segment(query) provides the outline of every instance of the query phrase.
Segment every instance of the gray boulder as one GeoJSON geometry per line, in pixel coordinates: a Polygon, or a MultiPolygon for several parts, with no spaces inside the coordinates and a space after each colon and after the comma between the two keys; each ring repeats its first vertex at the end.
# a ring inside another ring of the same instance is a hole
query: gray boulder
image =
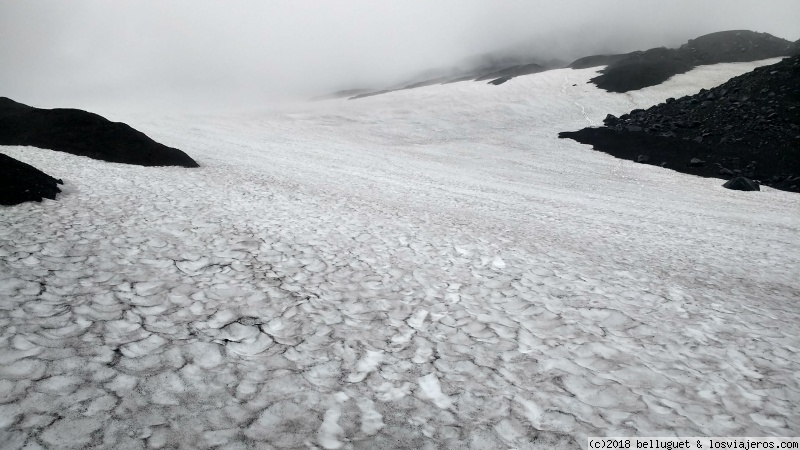
{"type": "Polygon", "coordinates": [[[748,191],[761,191],[758,183],[750,179],[741,176],[732,179],[723,184],[723,187],[733,190],[748,191]]]}

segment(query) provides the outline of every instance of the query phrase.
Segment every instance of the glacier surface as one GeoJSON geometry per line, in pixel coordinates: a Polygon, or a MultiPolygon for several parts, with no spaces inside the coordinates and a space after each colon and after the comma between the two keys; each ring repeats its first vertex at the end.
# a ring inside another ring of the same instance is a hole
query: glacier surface
{"type": "Polygon", "coordinates": [[[613,158],[556,135],[602,121],[608,112],[617,115],[718,84],[770,61],[702,66],[656,87],[625,94],[608,94],[587,83],[597,70],[557,70],[516,78],[499,86],[467,82],[397,92],[355,101],[330,101],[284,111],[209,115],[115,115],[158,141],[184,150],[202,164],[200,169],[150,168],[113,164],[36,148],[3,147],[4,152],[66,181],[58,200],[0,208],[0,440],[4,449],[33,448],[365,448],[584,448],[587,436],[797,435],[800,430],[800,196],[767,188],[758,194],[728,191],[716,181],[613,158]]]}

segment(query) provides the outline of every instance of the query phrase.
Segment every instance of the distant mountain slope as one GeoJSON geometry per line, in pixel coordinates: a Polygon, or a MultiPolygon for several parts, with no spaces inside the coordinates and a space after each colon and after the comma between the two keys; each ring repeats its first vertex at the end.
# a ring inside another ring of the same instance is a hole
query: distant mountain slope
{"type": "Polygon", "coordinates": [[[490,54],[479,56],[463,62],[456,67],[427,70],[393,86],[369,89],[365,88],[346,89],[311,98],[311,101],[324,100],[347,97],[351,100],[373,96],[401,90],[412,89],[427,86],[465,81],[475,81],[496,80],[502,78],[509,79],[515,77],[563,67],[566,63],[561,60],[531,56],[516,56],[490,54]]]}
{"type": "Polygon", "coordinates": [[[346,98],[370,92],[374,90],[363,88],[357,89],[347,89],[333,92],[329,94],[322,95],[311,98],[310,101],[321,101],[334,99],[341,98],[346,98]]]}
{"type": "Polygon", "coordinates": [[[600,66],[605,66],[613,64],[630,56],[630,54],[612,54],[610,55],[595,55],[583,57],[576,60],[569,64],[568,67],[574,69],[582,69],[600,66]]]}
{"type": "Polygon", "coordinates": [[[589,62],[608,62],[608,67],[602,70],[600,75],[590,80],[599,87],[607,91],[620,93],[660,84],[674,75],[686,72],[699,65],[729,62],[745,62],[792,55],[798,51],[798,44],[764,33],[760,33],[744,30],[735,30],[708,34],[689,41],[677,49],[657,48],[625,55],[598,56],[583,58],[572,63],[569,67],[578,68],[586,67],[589,62]]]}
{"type": "Polygon", "coordinates": [[[533,63],[532,64],[518,65],[502,69],[501,70],[482,75],[476,78],[475,81],[482,81],[508,77],[508,78],[542,72],[549,69],[539,64],[533,63]]]}
{"type": "Polygon", "coordinates": [[[10,206],[29,201],[40,201],[44,198],[55,199],[57,193],[61,192],[58,185],[63,183],[60,179],[56,179],[51,176],[32,166],[0,153],[0,205],[10,206]]]}
{"type": "Polygon", "coordinates": [[[5,97],[0,97],[0,145],[10,145],[31,146],[59,151],[111,162],[132,164],[146,166],[171,166],[198,167],[197,163],[184,152],[156,142],[144,134],[123,123],[112,122],[96,114],[76,109],[41,109],[22,104],[5,97]]]}
{"type": "Polygon", "coordinates": [[[800,41],[794,43],[768,34],[744,30],[732,30],[712,33],[690,40],[678,49],[658,48],[621,54],[607,54],[584,56],[568,64],[556,59],[547,59],[534,55],[507,57],[484,55],[481,62],[448,69],[430,70],[398,85],[373,89],[349,89],[314,98],[315,100],[347,97],[351,99],[363,98],[400,90],[439,84],[467,81],[482,81],[491,80],[489,84],[498,85],[512,78],[558,68],[583,69],[608,65],[592,82],[602,89],[612,92],[625,92],[659,84],[677,74],[684,73],[699,65],[727,62],[746,62],[791,55],[800,52],[800,41]]]}
{"type": "Polygon", "coordinates": [[[682,172],[709,177],[730,178],[740,175],[758,179],[765,184],[779,189],[800,192],[800,56],[793,56],[773,65],[760,67],[749,73],[736,77],[717,87],[675,100],[671,98],[665,102],[645,110],[635,110],[618,118],[610,115],[604,121],[606,127],[585,129],[575,132],[559,133],[561,138],[571,138],[617,157],[658,165],[665,163],[667,167],[682,172]],[[694,157],[702,162],[691,162],[694,157]]]}

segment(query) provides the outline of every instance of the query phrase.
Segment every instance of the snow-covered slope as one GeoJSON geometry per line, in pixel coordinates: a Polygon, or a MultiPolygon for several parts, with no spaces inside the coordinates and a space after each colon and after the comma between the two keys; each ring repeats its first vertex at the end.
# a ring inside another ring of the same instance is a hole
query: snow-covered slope
{"type": "Polygon", "coordinates": [[[198,169],[132,167],[31,148],[7,147],[2,151],[66,181],[58,200],[0,208],[0,441],[7,447],[178,448],[580,448],[588,435],[796,435],[800,430],[800,269],[800,197],[777,190],[747,193],[724,190],[718,180],[697,178],[613,158],[557,136],[557,132],[601,123],[602,118],[711,87],[769,61],[701,67],[658,86],[627,94],[608,94],[586,84],[597,70],[556,70],[514,79],[498,87],[469,82],[407,90],[361,100],[319,103],[290,112],[225,116],[118,116],[158,141],[183,149],[203,166],[198,169]]]}

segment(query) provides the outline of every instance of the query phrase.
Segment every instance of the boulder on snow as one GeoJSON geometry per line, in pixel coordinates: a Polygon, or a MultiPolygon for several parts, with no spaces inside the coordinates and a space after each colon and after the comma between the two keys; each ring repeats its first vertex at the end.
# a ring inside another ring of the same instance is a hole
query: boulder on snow
{"type": "Polygon", "coordinates": [[[705,163],[706,162],[697,158],[692,158],[688,164],[691,167],[703,167],[705,163]]]}
{"type": "Polygon", "coordinates": [[[758,183],[754,181],[744,177],[740,176],[732,179],[723,184],[723,187],[733,190],[748,191],[761,191],[758,183]]]}

